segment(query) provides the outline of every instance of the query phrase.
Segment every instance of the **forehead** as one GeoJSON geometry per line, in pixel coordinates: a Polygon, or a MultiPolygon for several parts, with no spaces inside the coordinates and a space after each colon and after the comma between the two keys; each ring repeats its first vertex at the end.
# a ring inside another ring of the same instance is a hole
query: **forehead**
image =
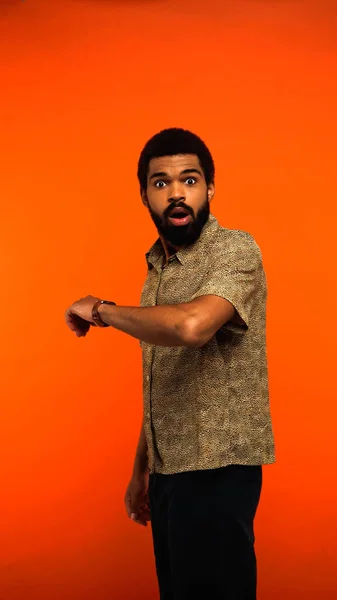
{"type": "Polygon", "coordinates": [[[178,155],[158,157],[151,159],[149,166],[148,173],[148,177],[151,177],[152,174],[158,172],[164,172],[170,175],[180,174],[179,173],[188,169],[199,169],[202,173],[202,169],[199,160],[197,156],[192,154],[184,154],[182,155],[178,155]]]}

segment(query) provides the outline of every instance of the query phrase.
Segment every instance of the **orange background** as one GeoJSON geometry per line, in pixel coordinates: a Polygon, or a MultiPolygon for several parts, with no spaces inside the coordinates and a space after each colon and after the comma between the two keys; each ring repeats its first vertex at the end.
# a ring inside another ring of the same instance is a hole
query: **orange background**
{"type": "Polygon", "coordinates": [[[139,197],[135,166],[143,144],[153,133],[166,126],[185,126],[200,134],[213,151],[217,169],[217,191],[212,210],[224,226],[250,230],[262,248],[269,283],[268,342],[271,402],[277,445],[277,465],[265,469],[264,490],[256,523],[260,600],[331,600],[337,597],[336,372],[336,269],[337,9],[335,1],[125,0],[1,0],[0,13],[1,95],[1,314],[1,403],[0,600],[96,600],[157,598],[150,529],[139,528],[125,517],[123,497],[131,471],[141,418],[141,355],[137,341],[118,332],[95,330],[85,339],[76,339],[64,325],[63,314],[70,302],[88,294],[110,298],[121,304],[137,304],[146,270],[144,256],[156,233],[139,197]]]}

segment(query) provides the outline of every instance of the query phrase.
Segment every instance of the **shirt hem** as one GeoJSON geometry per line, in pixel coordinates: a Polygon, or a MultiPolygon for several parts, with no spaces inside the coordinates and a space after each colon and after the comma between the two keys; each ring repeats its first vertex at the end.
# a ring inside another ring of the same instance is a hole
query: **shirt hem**
{"type": "Polygon", "coordinates": [[[253,466],[261,466],[275,464],[276,460],[274,456],[269,459],[254,459],[249,461],[237,460],[233,459],[226,461],[214,462],[216,463],[211,462],[206,465],[204,464],[199,464],[187,466],[183,466],[172,469],[154,466],[150,467],[150,474],[159,474],[168,475],[186,472],[208,470],[216,469],[221,468],[232,465],[253,466]]]}

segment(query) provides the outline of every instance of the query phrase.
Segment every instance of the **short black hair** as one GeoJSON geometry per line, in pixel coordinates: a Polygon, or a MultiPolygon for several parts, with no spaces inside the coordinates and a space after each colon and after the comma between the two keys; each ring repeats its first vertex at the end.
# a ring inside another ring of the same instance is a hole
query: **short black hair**
{"type": "Polygon", "coordinates": [[[207,186],[214,182],[215,168],[212,156],[208,148],[201,138],[188,130],[180,128],[169,128],[161,131],[153,136],[145,145],[140,155],[137,174],[140,185],[141,191],[145,191],[147,187],[147,178],[150,159],[166,156],[173,156],[183,154],[193,154],[197,156],[203,171],[207,186]]]}

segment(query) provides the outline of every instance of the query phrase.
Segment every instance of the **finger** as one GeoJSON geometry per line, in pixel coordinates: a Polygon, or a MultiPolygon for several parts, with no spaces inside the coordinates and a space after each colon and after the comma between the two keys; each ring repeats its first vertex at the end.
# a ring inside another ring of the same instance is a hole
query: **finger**
{"type": "Polygon", "coordinates": [[[65,314],[65,318],[67,326],[73,331],[77,330],[76,329],[75,321],[74,320],[72,315],[67,311],[65,314]]]}
{"type": "Polygon", "coordinates": [[[151,521],[151,514],[149,509],[143,509],[141,513],[141,518],[146,521],[146,522],[151,521]]]}
{"type": "Polygon", "coordinates": [[[80,331],[76,331],[77,338],[78,337],[84,337],[86,336],[86,332],[80,331]]]}
{"type": "Polygon", "coordinates": [[[131,519],[137,524],[143,526],[147,526],[147,522],[145,520],[141,515],[134,513],[131,514],[131,519]]]}
{"type": "Polygon", "coordinates": [[[87,322],[80,318],[75,315],[68,315],[67,319],[66,320],[67,324],[71,331],[73,331],[77,336],[78,337],[83,337],[86,335],[90,328],[90,323],[87,322]]]}
{"type": "Polygon", "coordinates": [[[80,332],[81,334],[82,329],[79,324],[78,320],[74,318],[74,315],[66,314],[66,323],[70,330],[76,333],[77,336],[80,332]]]}
{"type": "Polygon", "coordinates": [[[135,509],[135,508],[131,510],[131,518],[137,522],[139,521],[143,524],[145,524],[149,521],[151,521],[151,516],[150,509],[146,505],[142,505],[139,510],[135,509]]]}
{"type": "Polygon", "coordinates": [[[132,499],[130,496],[130,516],[134,515],[138,516],[141,510],[142,503],[138,498],[133,496],[132,499]]]}
{"type": "Polygon", "coordinates": [[[125,497],[125,505],[128,517],[131,518],[131,498],[129,494],[125,497]]]}
{"type": "Polygon", "coordinates": [[[79,338],[80,337],[85,337],[88,332],[90,328],[90,324],[87,325],[89,326],[85,325],[77,325],[77,329],[76,330],[79,338]]]}

